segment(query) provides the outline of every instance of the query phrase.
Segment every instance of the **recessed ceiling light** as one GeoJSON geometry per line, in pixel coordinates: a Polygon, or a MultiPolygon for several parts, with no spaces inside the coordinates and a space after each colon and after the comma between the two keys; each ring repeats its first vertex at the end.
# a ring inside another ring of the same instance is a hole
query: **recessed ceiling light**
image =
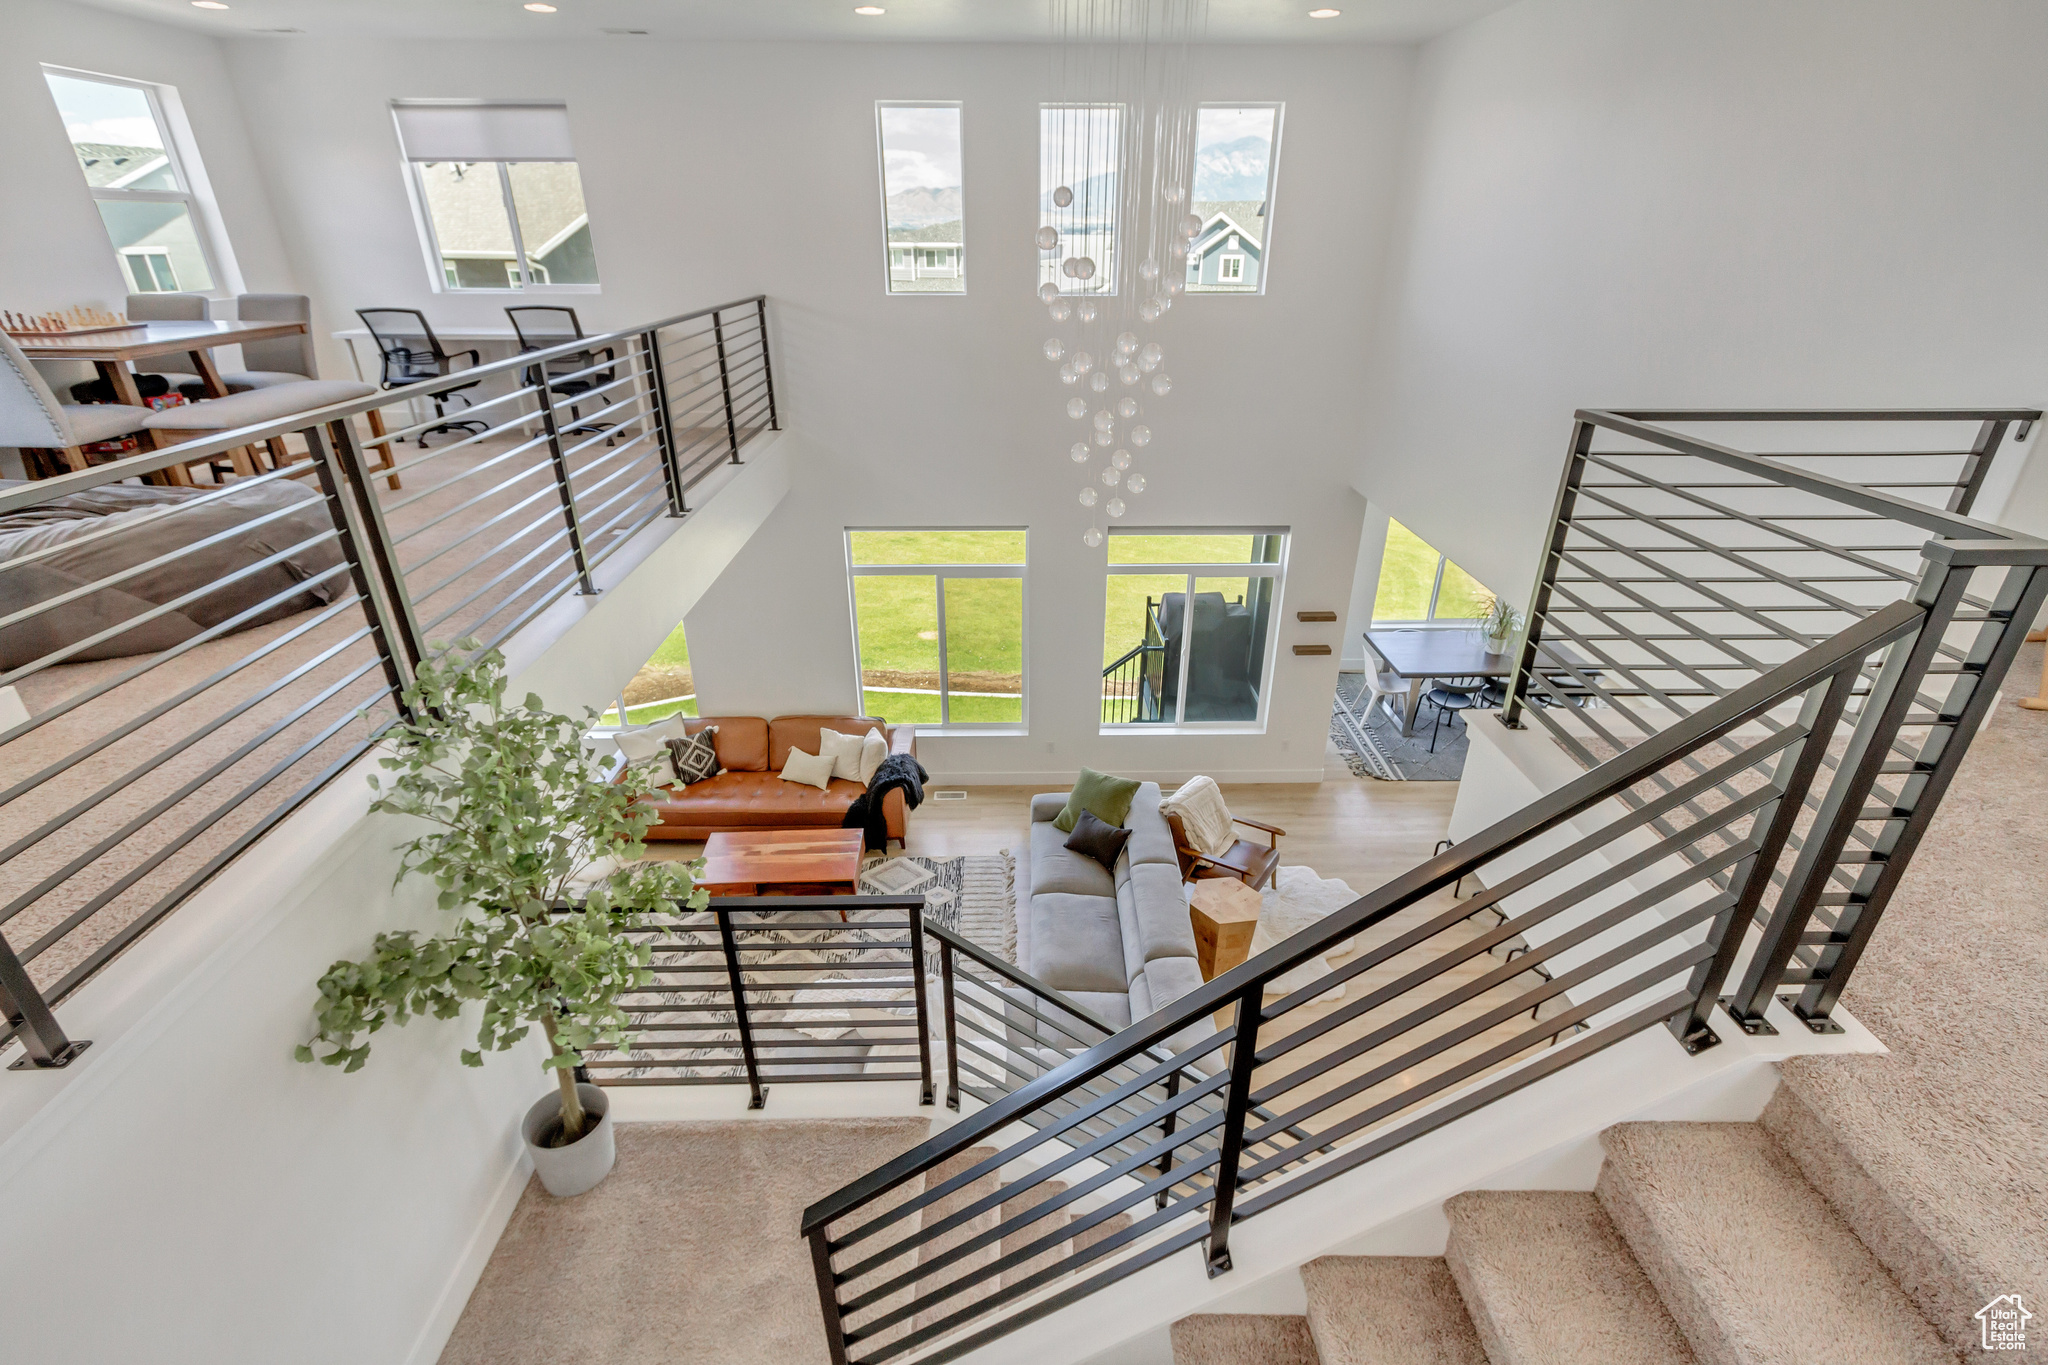
{"type": "Polygon", "coordinates": [[[220,0],[191,0],[194,7],[210,10],[226,10],[230,6],[220,0]]]}
{"type": "Polygon", "coordinates": [[[526,3],[523,8],[529,11],[539,13],[552,13],[557,12],[557,7],[551,4],[541,3],[526,3]]]}
{"type": "Polygon", "coordinates": [[[1341,10],[1330,8],[1319,8],[1308,12],[1308,17],[1315,19],[1327,19],[1341,16],[1341,10]]]}
{"type": "Polygon", "coordinates": [[[872,5],[855,6],[854,13],[865,16],[880,16],[886,13],[884,7],[872,5]]]}

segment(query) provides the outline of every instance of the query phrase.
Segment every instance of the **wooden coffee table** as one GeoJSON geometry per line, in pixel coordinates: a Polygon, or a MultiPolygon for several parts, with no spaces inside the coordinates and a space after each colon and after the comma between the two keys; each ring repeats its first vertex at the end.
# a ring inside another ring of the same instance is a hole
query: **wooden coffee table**
{"type": "Polygon", "coordinates": [[[821,895],[856,894],[865,836],[861,830],[821,829],[817,830],[766,830],[742,833],[714,833],[707,838],[704,851],[705,867],[697,883],[714,896],[821,895]]]}
{"type": "Polygon", "coordinates": [[[1235,878],[1216,877],[1196,880],[1190,902],[1191,922],[1197,946],[1198,963],[1205,983],[1243,963],[1248,957],[1262,904],[1262,896],[1235,878]]]}

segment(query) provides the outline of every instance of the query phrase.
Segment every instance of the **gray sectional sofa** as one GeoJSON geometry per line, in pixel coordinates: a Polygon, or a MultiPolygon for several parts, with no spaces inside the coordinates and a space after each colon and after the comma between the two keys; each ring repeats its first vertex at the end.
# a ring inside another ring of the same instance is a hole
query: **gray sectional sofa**
{"type": "Polygon", "coordinates": [[[1091,858],[1064,848],[1067,836],[1052,824],[1066,803],[1067,792],[1042,794],[1032,799],[1029,855],[1017,890],[1019,967],[1121,1028],[1169,1004],[1202,985],[1186,898],[1170,829],[1159,809],[1162,794],[1156,782],[1140,786],[1124,825],[1133,832],[1112,873],[1091,858]]]}

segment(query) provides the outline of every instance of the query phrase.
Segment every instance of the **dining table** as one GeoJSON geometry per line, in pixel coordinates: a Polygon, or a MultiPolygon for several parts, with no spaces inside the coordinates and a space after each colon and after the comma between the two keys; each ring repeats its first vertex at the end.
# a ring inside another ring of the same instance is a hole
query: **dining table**
{"type": "Polygon", "coordinates": [[[119,403],[146,407],[129,364],[158,356],[188,355],[209,399],[226,396],[229,392],[211,355],[212,348],[278,338],[308,331],[306,323],[295,321],[150,321],[115,329],[72,333],[22,334],[15,338],[30,360],[73,360],[93,363],[119,403]]]}
{"type": "MultiPolygon", "coordinates": [[[[1514,651],[1490,652],[1481,636],[1473,629],[1450,627],[1377,627],[1364,631],[1366,643],[1391,673],[1408,684],[1401,722],[1401,735],[1411,737],[1426,683],[1436,679],[1472,677],[1503,680],[1513,676],[1518,660],[1514,651]]],[[[1590,673],[1599,671],[1573,652],[1555,644],[1545,644],[1544,651],[1566,666],[1590,673]]]]}

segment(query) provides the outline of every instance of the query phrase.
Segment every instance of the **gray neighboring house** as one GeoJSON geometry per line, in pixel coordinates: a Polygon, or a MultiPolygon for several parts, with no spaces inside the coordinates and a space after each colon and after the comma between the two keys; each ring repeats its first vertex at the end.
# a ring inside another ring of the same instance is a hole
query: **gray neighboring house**
{"type": "Polygon", "coordinates": [[[889,271],[892,282],[908,282],[927,279],[959,280],[964,274],[963,222],[959,219],[914,228],[892,225],[888,229],[889,271]]]}
{"type": "Polygon", "coordinates": [[[1191,291],[1216,292],[1255,292],[1260,286],[1263,248],[1265,204],[1245,203],[1208,207],[1202,227],[1191,243],[1188,254],[1186,284],[1191,291]]]}

